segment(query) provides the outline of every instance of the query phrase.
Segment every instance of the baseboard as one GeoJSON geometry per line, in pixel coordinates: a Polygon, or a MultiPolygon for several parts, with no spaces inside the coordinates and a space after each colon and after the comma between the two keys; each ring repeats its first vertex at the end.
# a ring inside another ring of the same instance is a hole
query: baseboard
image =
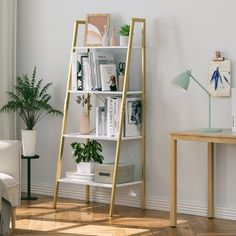
{"type": "MultiPolygon", "coordinates": [[[[207,204],[198,203],[182,202],[178,202],[178,212],[181,213],[194,215],[201,216],[207,216],[207,204]]],[[[64,185],[60,185],[59,195],[60,197],[67,198],[83,200],[85,199],[85,193],[84,189],[74,188],[73,189],[64,185]]],[[[169,211],[170,207],[169,200],[165,199],[146,197],[146,209],[158,210],[165,211],[169,211]]],[[[116,198],[116,205],[122,205],[134,207],[140,207],[141,203],[141,200],[139,196],[131,196],[123,194],[117,193],[116,198]]],[[[231,208],[215,206],[215,217],[223,219],[236,220],[236,208],[231,208]]],[[[31,187],[32,193],[50,196],[53,196],[54,187],[53,185],[38,183],[32,183],[31,187]]],[[[96,191],[91,190],[91,201],[105,203],[110,203],[110,194],[106,191],[102,191],[96,189],[96,191]]],[[[22,183],[22,191],[26,193],[26,183],[22,183]]]]}

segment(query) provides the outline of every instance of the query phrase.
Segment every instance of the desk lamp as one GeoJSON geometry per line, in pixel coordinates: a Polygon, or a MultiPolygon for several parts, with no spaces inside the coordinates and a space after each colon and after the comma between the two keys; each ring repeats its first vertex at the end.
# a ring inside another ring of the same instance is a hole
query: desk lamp
{"type": "Polygon", "coordinates": [[[209,127],[207,128],[203,128],[199,129],[199,131],[204,132],[221,132],[222,130],[223,129],[213,128],[211,126],[211,94],[195,79],[192,75],[190,70],[186,70],[186,71],[178,75],[172,82],[172,83],[174,86],[179,88],[184,91],[187,91],[189,84],[191,78],[197,84],[198,84],[201,89],[206,92],[209,98],[209,127]]]}

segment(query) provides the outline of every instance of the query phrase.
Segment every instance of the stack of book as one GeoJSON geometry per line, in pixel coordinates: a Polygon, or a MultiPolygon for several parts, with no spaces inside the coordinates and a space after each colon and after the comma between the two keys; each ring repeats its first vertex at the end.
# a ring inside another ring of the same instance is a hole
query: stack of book
{"type": "Polygon", "coordinates": [[[75,180],[84,181],[93,181],[94,179],[94,174],[90,174],[75,172],[73,172],[69,171],[71,172],[66,172],[66,176],[65,174],[66,178],[67,178],[75,180]]]}
{"type": "MultiPolygon", "coordinates": [[[[104,101],[104,105],[102,106],[96,107],[96,135],[99,136],[117,137],[119,129],[121,109],[121,97],[107,97],[104,101]]],[[[141,136],[141,101],[140,97],[127,97],[126,102],[126,107],[125,120],[122,132],[124,137],[133,136],[141,136]]]]}
{"type": "Polygon", "coordinates": [[[80,90],[89,91],[93,90],[104,91],[118,91],[117,71],[113,53],[107,52],[92,51],[87,53],[82,53],[74,52],[72,55],[72,90],[80,90]]]}

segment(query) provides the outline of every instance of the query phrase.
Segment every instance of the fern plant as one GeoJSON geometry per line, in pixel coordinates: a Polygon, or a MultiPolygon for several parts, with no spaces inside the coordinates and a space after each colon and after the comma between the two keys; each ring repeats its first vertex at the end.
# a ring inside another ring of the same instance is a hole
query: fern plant
{"type": "Polygon", "coordinates": [[[102,164],[104,159],[105,158],[101,155],[102,149],[102,145],[98,142],[95,140],[91,140],[86,143],[79,143],[75,142],[71,144],[72,148],[73,157],[74,157],[76,163],[78,164],[81,162],[94,162],[102,164]]]}
{"type": "Polygon", "coordinates": [[[43,79],[37,80],[36,77],[36,67],[35,67],[31,78],[27,74],[21,77],[20,76],[16,78],[15,92],[8,91],[7,93],[9,97],[9,102],[1,108],[0,112],[14,112],[18,113],[21,118],[24,122],[28,130],[33,130],[34,126],[46,115],[62,115],[62,112],[53,108],[49,103],[50,99],[51,99],[51,95],[47,93],[48,88],[53,84],[49,83],[42,87],[43,79]]]}

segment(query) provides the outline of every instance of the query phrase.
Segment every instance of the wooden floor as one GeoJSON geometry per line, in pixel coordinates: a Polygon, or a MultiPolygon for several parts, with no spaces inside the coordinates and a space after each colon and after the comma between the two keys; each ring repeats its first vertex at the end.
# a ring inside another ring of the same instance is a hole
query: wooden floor
{"type": "Polygon", "coordinates": [[[180,235],[193,236],[191,235],[206,236],[211,236],[215,235],[219,236],[236,235],[236,221],[220,220],[218,219],[210,220],[204,217],[199,217],[187,215],[178,215],[178,226],[175,230],[169,227],[169,213],[165,212],[149,210],[143,211],[141,209],[121,206],[116,206],[114,217],[111,219],[108,218],[108,205],[99,203],[92,203],[88,206],[85,202],[68,199],[60,199],[57,210],[52,208],[52,197],[40,196],[39,200],[30,202],[23,201],[21,207],[16,211],[17,216],[16,229],[13,235],[46,235],[65,236],[80,235],[93,236],[97,235],[106,236],[141,235],[165,235],[169,236],[180,235]]]}

